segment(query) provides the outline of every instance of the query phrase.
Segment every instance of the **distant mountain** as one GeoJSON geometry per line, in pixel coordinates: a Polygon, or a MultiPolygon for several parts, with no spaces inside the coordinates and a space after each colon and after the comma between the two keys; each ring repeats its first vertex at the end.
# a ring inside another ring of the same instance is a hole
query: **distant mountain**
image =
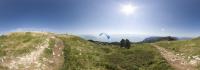
{"type": "Polygon", "coordinates": [[[194,38],[191,37],[179,37],[178,40],[190,40],[194,38]]]}
{"type": "Polygon", "coordinates": [[[142,42],[147,43],[151,43],[161,41],[171,41],[178,40],[178,38],[176,37],[166,36],[168,37],[149,37],[143,40],[142,42]]]}
{"type": "Polygon", "coordinates": [[[109,40],[105,37],[100,36],[97,34],[98,35],[92,34],[84,34],[80,35],[76,35],[86,40],[90,40],[104,42],[111,42],[109,43],[114,42],[118,42],[123,38],[129,39],[131,42],[153,42],[167,40],[171,38],[175,38],[177,40],[190,40],[194,38],[190,37],[175,37],[169,36],[165,37],[159,36],[153,36],[143,35],[129,34],[112,34],[110,35],[110,39],[109,40]]]}

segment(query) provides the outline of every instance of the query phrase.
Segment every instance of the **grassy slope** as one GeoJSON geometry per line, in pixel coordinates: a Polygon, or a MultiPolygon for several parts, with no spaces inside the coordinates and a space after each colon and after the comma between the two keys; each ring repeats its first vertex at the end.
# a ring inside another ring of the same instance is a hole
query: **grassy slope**
{"type": "MultiPolygon", "coordinates": [[[[13,33],[6,35],[4,35],[0,36],[0,57],[1,59],[6,57],[9,58],[8,60],[13,57],[21,56],[31,52],[36,49],[37,46],[46,40],[47,36],[43,34],[39,33],[23,32],[19,32],[21,33],[13,33]]],[[[0,65],[0,70],[2,69],[5,70],[9,69],[6,67],[2,67],[4,66],[0,65]]]]}
{"type": "Polygon", "coordinates": [[[64,52],[65,60],[64,65],[62,69],[65,70],[88,70],[172,70],[171,68],[163,58],[162,58],[157,50],[149,45],[150,44],[140,44],[136,45],[130,49],[119,48],[118,46],[110,45],[97,45],[93,43],[86,41],[77,37],[72,36],[70,37],[66,37],[62,36],[64,37],[60,37],[64,42],[65,43],[65,47],[64,52]]]}
{"type": "Polygon", "coordinates": [[[192,40],[177,41],[173,41],[169,42],[165,41],[156,43],[160,46],[172,51],[178,54],[180,54],[180,53],[185,55],[186,56],[191,56],[200,55],[200,46],[199,48],[200,44],[200,39],[194,39],[192,40]]]}
{"type": "MultiPolygon", "coordinates": [[[[63,66],[59,69],[64,70],[173,70],[166,61],[162,58],[157,50],[149,45],[150,44],[136,44],[130,49],[119,48],[118,46],[112,45],[99,45],[89,42],[78,37],[67,35],[58,35],[58,38],[62,40],[64,43],[65,48],[63,49],[64,57],[65,60],[63,66]]],[[[28,53],[35,49],[35,46],[40,43],[44,41],[47,37],[48,36],[39,33],[37,34],[27,32],[29,33],[12,33],[11,35],[5,36],[0,36],[0,57],[7,56],[17,56],[28,53]]],[[[55,44],[55,40],[50,38],[49,47],[44,50],[44,53],[41,57],[41,58],[45,57],[49,59],[53,58],[52,57],[52,48],[53,48],[55,44]]],[[[2,68],[0,65],[0,69],[2,68]]]]}
{"type": "MultiPolygon", "coordinates": [[[[195,59],[196,61],[196,57],[200,58],[200,39],[198,38],[190,40],[177,41],[173,41],[169,42],[165,41],[156,43],[158,44],[158,45],[167,49],[184,58],[184,59],[188,59],[186,60],[190,61],[195,59]]],[[[198,69],[200,69],[200,64],[198,64],[198,69]]]]}
{"type": "Polygon", "coordinates": [[[25,53],[28,53],[35,49],[37,45],[38,44],[42,42],[46,39],[46,36],[42,35],[43,34],[38,34],[34,35],[33,33],[28,32],[26,33],[13,33],[9,35],[6,35],[0,36],[0,57],[5,56],[16,56],[21,55],[25,53]]]}

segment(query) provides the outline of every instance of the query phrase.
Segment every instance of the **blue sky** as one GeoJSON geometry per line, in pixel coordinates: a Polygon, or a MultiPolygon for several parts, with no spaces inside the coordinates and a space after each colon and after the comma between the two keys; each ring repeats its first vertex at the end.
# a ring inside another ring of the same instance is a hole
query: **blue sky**
{"type": "Polygon", "coordinates": [[[13,31],[40,30],[62,33],[88,34],[98,34],[104,32],[110,34],[137,34],[154,35],[169,36],[167,35],[178,36],[200,36],[200,1],[198,0],[0,0],[0,33],[13,31]],[[137,7],[136,11],[130,15],[126,15],[120,11],[122,5],[126,5],[131,4],[132,6],[137,7]]]}

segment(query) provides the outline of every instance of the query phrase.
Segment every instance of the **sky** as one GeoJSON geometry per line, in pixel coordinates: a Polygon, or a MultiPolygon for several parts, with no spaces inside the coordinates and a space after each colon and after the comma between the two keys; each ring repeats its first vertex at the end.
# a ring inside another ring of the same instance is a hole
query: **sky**
{"type": "Polygon", "coordinates": [[[88,34],[98,34],[103,32],[110,34],[133,34],[165,36],[185,36],[189,37],[200,36],[200,1],[198,0],[0,0],[0,33],[10,32],[15,31],[38,31],[36,30],[45,31],[60,33],[88,34]],[[131,11],[125,12],[122,11],[124,6],[128,6],[131,5],[131,11]]]}

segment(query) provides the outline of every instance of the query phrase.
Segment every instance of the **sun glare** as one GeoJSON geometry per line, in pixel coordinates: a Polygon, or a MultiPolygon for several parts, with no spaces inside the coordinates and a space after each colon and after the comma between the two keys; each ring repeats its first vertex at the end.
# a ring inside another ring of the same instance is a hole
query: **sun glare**
{"type": "Polygon", "coordinates": [[[132,5],[133,4],[123,4],[125,5],[121,5],[121,12],[126,15],[131,15],[136,11],[137,7],[132,5]]]}

